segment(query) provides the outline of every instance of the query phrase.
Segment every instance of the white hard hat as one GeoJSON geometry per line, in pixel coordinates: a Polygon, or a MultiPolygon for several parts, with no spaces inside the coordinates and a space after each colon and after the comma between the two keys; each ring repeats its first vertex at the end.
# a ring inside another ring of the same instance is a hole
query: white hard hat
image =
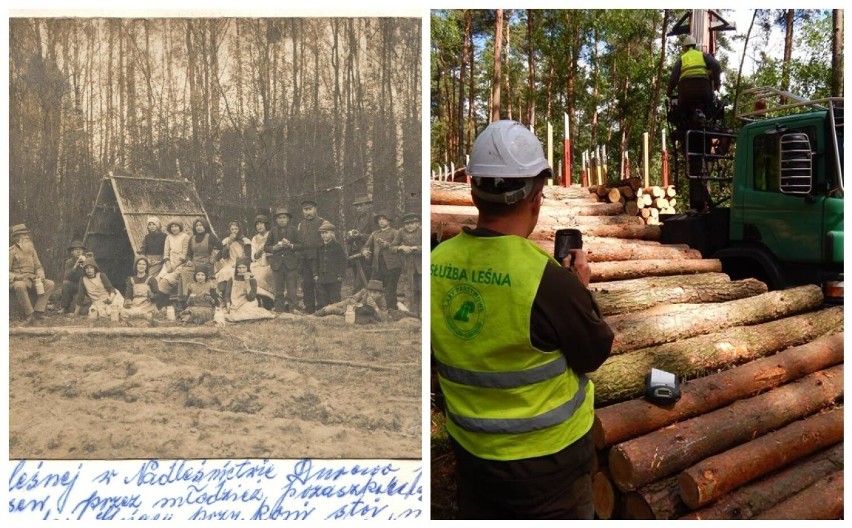
{"type": "Polygon", "coordinates": [[[695,38],[691,35],[686,35],[683,40],[682,45],[683,47],[690,46],[695,46],[697,43],[695,38]]]}
{"type": "Polygon", "coordinates": [[[542,171],[550,169],[539,141],[531,131],[519,122],[508,120],[494,121],[478,136],[473,145],[466,173],[472,177],[495,178],[531,178],[539,175],[542,171]]]}

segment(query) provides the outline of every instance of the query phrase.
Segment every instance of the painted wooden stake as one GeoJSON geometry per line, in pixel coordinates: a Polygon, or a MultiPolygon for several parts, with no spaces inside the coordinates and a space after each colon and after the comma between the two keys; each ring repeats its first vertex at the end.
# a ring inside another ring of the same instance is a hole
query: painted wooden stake
{"type": "Polygon", "coordinates": [[[606,145],[602,145],[602,158],[601,162],[603,174],[603,181],[608,181],[608,163],[606,151],[606,145]]]}
{"type": "Polygon", "coordinates": [[[572,184],[571,158],[570,131],[570,125],[567,113],[564,113],[564,124],[563,153],[563,157],[565,169],[564,173],[563,184],[566,188],[572,184]]]}
{"type": "Polygon", "coordinates": [[[630,171],[629,152],[625,150],[624,155],[624,162],[625,160],[624,169],[624,179],[629,179],[630,177],[630,171]]]}
{"type": "Polygon", "coordinates": [[[643,157],[644,161],[643,165],[644,177],[644,184],[645,188],[650,187],[649,178],[649,136],[647,132],[643,132],[643,157]]]}
{"type": "Polygon", "coordinates": [[[666,131],[663,127],[662,134],[662,170],[663,186],[668,188],[669,184],[668,163],[668,156],[666,140],[666,131]]]}
{"type": "Polygon", "coordinates": [[[554,165],[553,160],[553,128],[550,122],[548,120],[547,125],[547,156],[548,166],[552,169],[554,165]]]}
{"type": "Polygon", "coordinates": [[[597,185],[603,185],[602,171],[601,160],[601,155],[600,146],[597,146],[595,153],[595,160],[597,180],[597,185]]]}

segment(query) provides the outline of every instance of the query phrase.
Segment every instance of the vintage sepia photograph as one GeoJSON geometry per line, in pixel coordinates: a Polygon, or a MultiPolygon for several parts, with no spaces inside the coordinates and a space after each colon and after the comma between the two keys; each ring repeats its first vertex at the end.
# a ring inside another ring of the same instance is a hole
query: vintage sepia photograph
{"type": "Polygon", "coordinates": [[[202,17],[38,16],[12,13],[9,20],[9,455],[11,460],[184,459],[421,459],[422,425],[421,261],[422,21],[420,17],[202,17]]]}
{"type": "Polygon", "coordinates": [[[840,9],[434,9],[430,21],[430,396],[431,519],[596,519],[605,520],[732,519],[843,519],[844,353],[844,11],[840,9]]]}

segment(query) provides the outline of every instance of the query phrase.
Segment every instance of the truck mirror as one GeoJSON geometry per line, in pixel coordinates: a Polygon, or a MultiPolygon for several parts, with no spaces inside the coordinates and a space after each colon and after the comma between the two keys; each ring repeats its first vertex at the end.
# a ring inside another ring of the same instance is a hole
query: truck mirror
{"type": "Polygon", "coordinates": [[[809,138],[806,133],[798,132],[784,134],[780,136],[780,154],[779,158],[780,168],[780,191],[785,194],[802,195],[808,195],[812,189],[812,152],[809,138]]]}

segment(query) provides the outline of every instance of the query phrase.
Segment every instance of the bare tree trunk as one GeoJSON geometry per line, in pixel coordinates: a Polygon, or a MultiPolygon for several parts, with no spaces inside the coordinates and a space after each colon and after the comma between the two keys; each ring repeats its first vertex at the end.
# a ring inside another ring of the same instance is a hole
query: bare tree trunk
{"type": "MultiPolygon", "coordinates": [[[[663,70],[666,59],[666,37],[668,22],[669,10],[665,9],[663,13],[660,41],[660,53],[654,78],[652,82],[652,101],[649,113],[648,129],[650,138],[655,138],[657,117],[657,111],[662,90],[666,83],[664,76],[663,70]]],[[[624,152],[624,147],[621,151],[624,152]]]]}
{"type": "Polygon", "coordinates": [[[469,152],[474,138],[476,134],[475,111],[475,75],[474,71],[475,63],[474,57],[475,49],[473,45],[472,24],[472,14],[471,10],[466,10],[466,30],[468,41],[468,47],[469,57],[468,61],[470,70],[469,75],[468,117],[468,126],[465,138],[465,151],[469,152]]]}
{"type": "Polygon", "coordinates": [[[789,91],[790,87],[790,73],[792,54],[794,26],[794,9],[788,9],[785,13],[785,31],[784,52],[782,68],[781,91],[789,91]]]}
{"type": "Polygon", "coordinates": [[[464,165],[465,153],[465,120],[464,116],[465,90],[466,61],[468,54],[468,50],[471,28],[471,10],[465,10],[465,31],[463,39],[459,78],[459,93],[457,118],[458,140],[456,161],[459,166],[464,165]]]}
{"type": "MultiPolygon", "coordinates": [[[[510,35],[512,10],[508,10],[504,15],[505,41],[505,47],[502,56],[504,57],[505,67],[503,70],[503,79],[505,83],[505,95],[504,99],[506,104],[507,114],[507,119],[513,119],[512,104],[513,103],[510,76],[511,76],[510,61],[510,44],[511,46],[510,35]]],[[[522,115],[519,109],[518,116],[522,115]]]]}
{"type": "Polygon", "coordinates": [[[832,12],[832,76],[831,95],[835,97],[839,97],[843,95],[844,91],[843,66],[843,36],[844,32],[843,25],[843,9],[834,9],[832,12]]]}
{"type": "Polygon", "coordinates": [[[502,56],[503,22],[503,9],[496,9],[494,61],[494,69],[492,81],[490,121],[496,121],[501,119],[501,90],[502,76],[501,72],[502,56]]]}
{"type": "Polygon", "coordinates": [[[745,37],[743,45],[743,51],[741,55],[736,84],[733,107],[737,112],[738,104],[738,99],[740,92],[740,81],[745,58],[748,47],[749,38],[759,11],[756,8],[753,13],[752,19],[745,37]]]}
{"type": "Polygon", "coordinates": [[[534,10],[527,10],[527,38],[528,72],[528,110],[527,115],[528,123],[535,124],[536,112],[535,76],[535,63],[533,42],[534,24],[534,10]]]}

